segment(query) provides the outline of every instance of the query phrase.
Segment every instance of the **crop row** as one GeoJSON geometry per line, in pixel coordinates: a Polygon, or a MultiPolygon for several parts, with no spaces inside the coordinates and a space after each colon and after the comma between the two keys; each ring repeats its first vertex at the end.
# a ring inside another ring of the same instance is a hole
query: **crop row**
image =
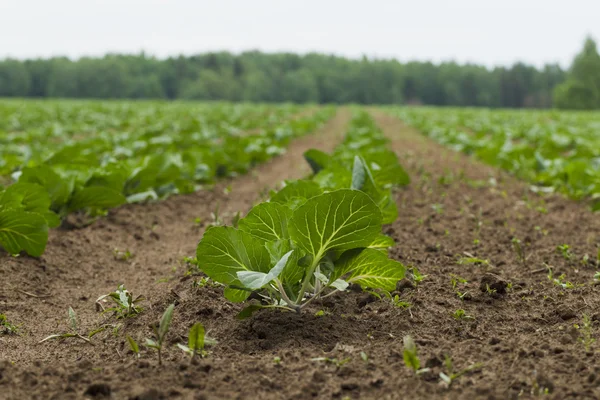
{"type": "Polygon", "coordinates": [[[409,184],[409,177],[399,163],[396,155],[386,147],[387,141],[366,112],[359,112],[353,119],[343,142],[331,155],[313,149],[305,152],[305,158],[312,168],[313,174],[307,179],[287,181],[281,190],[270,193],[270,199],[253,207],[235,226],[217,226],[208,229],[198,245],[196,257],[199,269],[211,279],[226,286],[224,296],[232,302],[245,302],[253,292],[262,300],[249,304],[239,315],[241,319],[262,308],[279,308],[299,312],[314,300],[346,289],[351,283],[373,290],[392,291],[403,276],[406,268],[400,263],[388,258],[387,249],[394,245],[394,240],[382,233],[382,225],[393,222],[399,214],[392,193],[393,187],[409,184]]]}
{"type": "MultiPolygon", "coordinates": [[[[174,193],[189,193],[198,189],[200,184],[210,183],[219,178],[245,173],[253,166],[285,152],[285,148],[293,138],[315,130],[317,126],[332,116],[333,108],[321,108],[309,115],[292,118],[294,107],[273,112],[263,106],[242,106],[241,110],[232,105],[210,105],[197,108],[183,104],[160,108],[123,105],[122,114],[93,113],[94,107],[84,109],[79,119],[66,119],[56,115],[57,126],[50,124],[42,128],[19,132],[19,122],[10,130],[0,132],[0,170],[12,172],[8,187],[0,193],[0,245],[12,255],[24,251],[35,257],[43,254],[48,238],[48,229],[60,225],[62,219],[72,212],[85,210],[91,217],[101,215],[107,210],[125,203],[163,198],[174,193]],[[246,123],[245,114],[263,123],[263,128],[252,134],[242,134],[236,123],[247,128],[255,128],[256,123],[246,123]],[[84,125],[99,128],[91,133],[83,129],[84,125]]],[[[22,126],[32,123],[26,117],[22,126]]]]}
{"type": "Polygon", "coordinates": [[[594,202],[593,209],[600,210],[600,119],[598,114],[579,112],[533,111],[433,108],[403,108],[388,110],[404,121],[440,143],[459,151],[474,155],[479,159],[487,163],[504,169],[534,184],[536,189],[547,191],[556,190],[576,199],[591,198],[594,202]]]}

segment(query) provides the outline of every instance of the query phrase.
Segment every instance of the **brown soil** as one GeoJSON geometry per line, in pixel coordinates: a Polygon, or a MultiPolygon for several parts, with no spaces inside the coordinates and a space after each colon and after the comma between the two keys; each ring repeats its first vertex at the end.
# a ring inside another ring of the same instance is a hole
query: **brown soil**
{"type": "Polygon", "coordinates": [[[439,398],[529,398],[547,389],[551,398],[599,398],[600,375],[595,343],[588,352],[578,340],[583,334],[573,326],[587,313],[593,318],[592,335],[598,330],[599,289],[591,283],[595,268],[596,245],[600,242],[600,222],[584,206],[557,196],[543,198],[528,192],[527,186],[498,171],[436,145],[393,118],[374,112],[377,121],[393,141],[392,145],[414,180],[410,186],[396,192],[401,217],[386,230],[399,243],[390,253],[408,266],[415,266],[426,278],[416,285],[409,280],[398,285],[398,296],[412,305],[406,309],[359,292],[344,293],[315,305],[304,315],[266,311],[242,322],[234,318],[241,307],[225,301],[219,288],[207,287],[193,289],[181,259],[192,254],[204,228],[193,226],[196,216],[207,222],[217,206],[230,217],[233,212],[247,210],[266,187],[273,187],[279,180],[303,176],[307,171],[300,154],[309,147],[331,150],[345,126],[350,114],[343,110],[317,134],[297,140],[286,155],[258,168],[255,173],[192,195],[174,197],[160,203],[121,207],[85,229],[53,231],[47,252],[41,259],[0,257],[0,310],[21,327],[22,336],[0,336],[0,399],[64,399],[95,398],[130,399],[251,399],[362,398],[366,399],[439,398]],[[163,367],[158,367],[155,354],[145,349],[137,362],[124,341],[127,334],[140,341],[151,335],[151,328],[170,302],[177,303],[163,367]],[[95,311],[94,300],[122,283],[134,293],[148,297],[141,315],[121,321],[95,311]],[[219,342],[208,357],[193,364],[173,345],[184,342],[187,329],[199,320],[219,342]],[[121,324],[115,333],[112,328],[93,337],[94,347],[77,340],[36,344],[42,337],[67,330],[66,311],[71,305],[78,314],[82,333],[104,324],[121,324]],[[417,377],[403,365],[402,337],[409,334],[416,340],[422,365],[432,370],[417,377]],[[477,362],[483,366],[456,379],[448,388],[438,378],[445,355],[451,357],[456,373],[477,362]],[[551,266],[556,277],[565,272],[567,280],[586,285],[564,290],[548,279],[545,265],[551,266]],[[451,273],[468,280],[456,288],[468,294],[461,301],[451,286],[451,273]],[[114,260],[114,248],[131,250],[135,257],[127,261],[114,260]],[[489,261],[489,265],[458,263],[466,253],[489,261]],[[572,257],[567,261],[555,248],[562,244],[571,244],[572,257]],[[524,261],[514,251],[513,236],[522,240],[524,261]],[[472,319],[455,320],[451,314],[462,308],[472,319]],[[337,359],[340,363],[311,360],[320,357],[337,359]],[[486,285],[497,292],[488,294],[486,285]],[[223,193],[230,184],[232,193],[223,193]],[[580,261],[588,253],[590,261],[580,261]],[[313,315],[323,309],[324,316],[313,315]]]}

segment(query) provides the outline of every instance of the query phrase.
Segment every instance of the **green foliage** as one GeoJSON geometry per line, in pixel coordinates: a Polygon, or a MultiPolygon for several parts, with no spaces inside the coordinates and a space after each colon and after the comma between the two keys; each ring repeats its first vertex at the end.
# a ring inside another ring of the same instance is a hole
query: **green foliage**
{"type": "Polygon", "coordinates": [[[210,344],[214,344],[216,342],[213,340],[206,340],[205,331],[204,326],[200,323],[195,323],[191,328],[188,335],[188,345],[178,344],[178,346],[181,350],[190,355],[192,359],[198,354],[200,357],[204,357],[208,354],[205,350],[205,346],[210,343],[210,344]]]}
{"type": "MultiPolygon", "coordinates": [[[[64,102],[32,103],[23,108],[21,102],[1,101],[0,106],[0,181],[9,185],[6,189],[0,189],[0,246],[13,255],[23,251],[32,256],[39,256],[44,252],[48,238],[48,229],[57,227],[69,213],[84,212],[89,219],[104,215],[108,209],[125,204],[161,199],[175,193],[188,193],[197,190],[200,184],[209,184],[220,178],[246,173],[255,165],[285,152],[285,148],[292,139],[312,131],[332,115],[333,107],[324,107],[298,118],[290,118],[304,108],[290,105],[173,104],[145,103],[82,103],[64,102]],[[239,134],[248,130],[257,130],[252,134],[239,134]]],[[[220,216],[216,213],[214,222],[220,224],[220,216]]]]}
{"type": "Polygon", "coordinates": [[[5,334],[17,334],[19,329],[19,327],[11,323],[10,322],[5,314],[0,314],[0,333],[5,334]]]}
{"type": "Polygon", "coordinates": [[[571,260],[572,256],[572,254],[570,250],[570,246],[568,244],[564,244],[562,245],[558,245],[556,249],[563,257],[564,259],[568,261],[571,260]]]}
{"type": "MultiPolygon", "coordinates": [[[[597,131],[597,118],[595,114],[580,112],[535,111],[527,112],[508,110],[501,110],[434,108],[404,108],[389,110],[408,124],[416,128],[436,141],[452,149],[473,155],[484,162],[508,171],[533,185],[532,190],[543,193],[557,191],[567,194],[570,198],[589,200],[593,210],[597,208],[600,191],[600,154],[597,149],[600,148],[600,141],[597,131]]],[[[543,206],[538,206],[541,213],[546,211],[543,206]]]]}
{"type": "Polygon", "coordinates": [[[141,357],[140,356],[140,349],[138,344],[131,336],[127,335],[126,338],[128,342],[130,348],[137,358],[141,357]]]}
{"type": "Polygon", "coordinates": [[[398,296],[400,295],[394,295],[394,297],[392,299],[392,303],[395,307],[402,308],[407,308],[411,307],[412,304],[409,302],[403,300],[398,296]]]}
{"type": "Polygon", "coordinates": [[[133,257],[133,255],[130,250],[120,250],[116,248],[113,250],[113,254],[116,260],[125,261],[127,261],[133,257]]]}
{"type": "Polygon", "coordinates": [[[119,318],[125,318],[138,315],[143,309],[137,304],[145,299],[140,295],[134,298],[131,292],[125,289],[124,285],[120,285],[116,291],[99,297],[96,301],[97,307],[101,309],[103,313],[110,312],[114,313],[119,318]],[[103,303],[105,299],[111,299],[115,306],[105,309],[103,303]]]}
{"type": "Polygon", "coordinates": [[[146,346],[153,349],[157,350],[158,356],[159,365],[162,365],[162,352],[167,334],[169,330],[172,318],[175,305],[171,304],[165,311],[158,326],[159,327],[154,327],[154,331],[155,337],[152,339],[146,339],[146,346]]]}
{"type": "Polygon", "coordinates": [[[311,361],[316,362],[322,362],[329,363],[334,365],[338,368],[342,367],[342,366],[351,361],[351,358],[340,359],[334,358],[322,357],[318,357],[316,358],[312,358],[311,361]]]}
{"type": "Polygon", "coordinates": [[[411,272],[412,278],[415,284],[416,285],[417,285],[423,281],[428,275],[424,275],[419,272],[417,268],[413,266],[410,270],[411,270],[411,272]]]}
{"type": "Polygon", "coordinates": [[[401,263],[387,258],[387,248],[394,245],[394,241],[381,233],[383,222],[392,222],[397,214],[396,206],[391,194],[391,187],[408,183],[408,177],[396,159],[385,147],[387,142],[366,113],[360,113],[353,120],[345,140],[329,159],[313,149],[305,155],[315,173],[310,179],[288,182],[281,191],[271,194],[271,201],[256,205],[238,224],[238,228],[222,226],[208,228],[198,246],[196,257],[200,262],[198,267],[211,279],[227,286],[224,293],[227,299],[234,302],[246,301],[252,291],[258,293],[267,305],[251,304],[240,313],[239,318],[246,318],[262,308],[281,308],[299,312],[316,298],[327,295],[325,290],[343,291],[352,283],[374,290],[393,291],[397,281],[404,277],[405,268],[401,263]]]}
{"type": "Polygon", "coordinates": [[[439,373],[440,378],[448,387],[452,385],[452,383],[462,376],[468,373],[479,370],[484,366],[480,363],[473,364],[468,367],[463,369],[459,371],[455,371],[453,365],[452,359],[448,355],[445,358],[444,364],[446,371],[439,373]]]}
{"type": "Polygon", "coordinates": [[[593,336],[592,328],[592,321],[588,314],[583,314],[583,325],[575,325],[575,328],[581,330],[581,335],[579,340],[584,346],[586,352],[590,352],[592,346],[596,340],[593,336]]]}
{"type": "Polygon", "coordinates": [[[0,192],[0,244],[8,253],[17,254],[24,251],[33,256],[41,256],[47,244],[49,225],[56,226],[61,222],[50,209],[50,198],[43,188],[39,185],[31,183],[17,183],[0,192]]]}
{"type": "Polygon", "coordinates": [[[418,373],[421,365],[419,357],[418,357],[416,345],[412,337],[407,335],[403,339],[404,348],[403,355],[404,362],[407,367],[411,369],[416,373],[418,373]]]}
{"type": "Polygon", "coordinates": [[[588,37],[585,42],[583,50],[575,58],[567,76],[567,80],[563,83],[555,88],[554,93],[554,99],[556,107],[564,109],[574,109],[587,110],[600,108],[600,58],[595,41],[588,37]]]}
{"type": "Polygon", "coordinates": [[[555,277],[553,272],[551,268],[548,268],[548,279],[555,285],[560,287],[564,289],[572,289],[576,287],[576,285],[571,282],[567,280],[566,274],[562,274],[557,277],[555,277]]]}
{"type": "Polygon", "coordinates": [[[106,56],[73,60],[62,57],[19,61],[10,59],[0,61],[0,96],[122,99],[126,98],[177,99],[193,99],[260,102],[299,102],[378,104],[418,104],[497,107],[547,107],[551,105],[553,87],[565,80],[565,73],[556,63],[539,68],[519,63],[506,67],[489,68],[471,64],[416,62],[401,63],[396,60],[370,59],[365,57],[357,60],[324,54],[311,53],[304,55],[285,53],[272,54],[251,51],[238,54],[225,52],[197,54],[160,59],[144,54],[111,54],[106,56]]]}
{"type": "Polygon", "coordinates": [[[38,342],[38,343],[42,343],[51,340],[58,339],[60,340],[70,338],[76,338],[81,340],[91,345],[93,345],[90,339],[96,334],[105,329],[101,328],[91,332],[86,336],[80,334],[79,331],[77,316],[75,312],[72,307],[69,307],[68,312],[68,323],[70,331],[65,333],[55,334],[48,336],[38,342]]]}
{"type": "Polygon", "coordinates": [[[466,314],[466,311],[462,309],[458,309],[452,314],[454,319],[459,320],[470,320],[475,319],[471,316],[466,314]]]}

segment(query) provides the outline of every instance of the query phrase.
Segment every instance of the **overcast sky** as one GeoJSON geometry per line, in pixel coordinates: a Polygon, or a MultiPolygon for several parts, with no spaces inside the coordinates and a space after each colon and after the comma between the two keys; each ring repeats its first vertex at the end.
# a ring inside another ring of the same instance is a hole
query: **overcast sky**
{"type": "Polygon", "coordinates": [[[307,52],[314,51],[357,57],[362,55],[409,60],[476,62],[490,66],[509,64],[519,60],[538,65],[553,61],[567,67],[572,58],[580,49],[586,34],[600,40],[600,0],[374,0],[366,1],[342,0],[0,0],[0,57],[26,58],[64,55],[74,58],[86,55],[101,55],[107,52],[138,52],[142,50],[160,57],[217,50],[241,51],[248,50],[307,52]]]}

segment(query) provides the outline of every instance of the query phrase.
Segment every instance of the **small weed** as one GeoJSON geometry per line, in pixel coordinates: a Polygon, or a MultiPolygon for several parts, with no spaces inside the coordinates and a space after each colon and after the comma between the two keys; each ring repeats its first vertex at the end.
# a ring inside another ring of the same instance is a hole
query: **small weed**
{"type": "Polygon", "coordinates": [[[444,363],[447,372],[440,372],[439,376],[442,381],[449,387],[456,380],[462,376],[470,372],[478,370],[482,368],[483,364],[479,363],[474,364],[464,369],[454,373],[454,369],[452,359],[446,355],[444,363]]]}
{"type": "Polygon", "coordinates": [[[68,312],[68,320],[70,328],[70,332],[58,334],[54,334],[47,337],[37,343],[41,343],[45,342],[49,340],[56,339],[77,338],[84,341],[89,344],[93,345],[90,340],[92,336],[104,330],[103,327],[97,330],[90,333],[87,337],[82,335],[78,333],[78,326],[77,317],[75,312],[72,307],[69,307],[68,312]]]}
{"type": "Polygon", "coordinates": [[[0,314],[0,333],[9,335],[12,334],[17,334],[19,329],[19,327],[9,322],[8,319],[5,314],[0,314]]]}
{"type": "Polygon", "coordinates": [[[475,318],[471,316],[466,314],[465,310],[461,309],[457,309],[452,315],[456,320],[472,320],[475,318]]]}
{"type": "Polygon", "coordinates": [[[217,205],[214,212],[211,212],[211,217],[212,221],[208,224],[211,226],[222,226],[223,224],[223,222],[219,213],[220,207],[220,206],[218,203],[217,205]]]}
{"type": "Polygon", "coordinates": [[[160,322],[158,328],[154,327],[155,339],[146,339],[146,345],[151,348],[156,349],[158,354],[158,359],[159,365],[162,365],[162,351],[166,336],[168,332],[172,318],[174,308],[174,304],[171,304],[166,310],[163,315],[160,322]]]}
{"type": "Polygon", "coordinates": [[[361,351],[360,354],[362,360],[366,363],[370,362],[369,361],[368,355],[363,351],[361,351]]]}
{"type": "Polygon", "coordinates": [[[135,316],[141,312],[143,309],[136,304],[144,300],[144,297],[140,295],[134,298],[131,292],[124,288],[123,284],[118,287],[116,291],[99,297],[96,301],[96,305],[97,309],[101,309],[103,313],[112,312],[119,318],[125,318],[135,316]],[[105,309],[102,303],[107,299],[113,300],[114,307],[105,309]]]}
{"type": "Polygon", "coordinates": [[[570,246],[567,244],[562,244],[564,245],[560,245],[556,248],[559,253],[560,251],[560,253],[564,259],[568,261],[571,260],[572,256],[572,254],[570,250],[570,246]]]}
{"type": "Polygon", "coordinates": [[[489,261],[487,259],[483,259],[471,256],[469,257],[461,257],[459,258],[457,263],[460,265],[467,265],[471,264],[480,265],[486,265],[486,266],[490,265],[489,261]]]}
{"type": "Polygon", "coordinates": [[[412,267],[411,270],[412,277],[415,284],[416,285],[417,285],[425,279],[428,275],[422,275],[418,270],[416,267],[412,267]]]}
{"type": "Polygon", "coordinates": [[[138,343],[134,340],[131,336],[127,335],[126,338],[130,348],[135,355],[138,360],[140,357],[140,351],[138,343]]]}
{"type": "Polygon", "coordinates": [[[403,355],[404,362],[406,366],[414,371],[416,375],[421,374],[430,370],[429,368],[421,369],[421,363],[417,352],[417,348],[415,343],[411,336],[407,335],[403,339],[404,348],[403,355]]]}
{"type": "Polygon", "coordinates": [[[194,280],[192,282],[192,286],[193,288],[212,287],[218,287],[223,286],[217,282],[214,281],[207,277],[201,277],[200,279],[194,280]]]}
{"type": "Polygon", "coordinates": [[[566,274],[564,274],[564,273],[557,277],[555,277],[551,268],[548,268],[548,278],[552,281],[554,285],[562,287],[564,289],[571,289],[575,287],[575,284],[574,284],[566,279],[566,274]]]}
{"type": "Polygon", "coordinates": [[[408,308],[412,306],[412,305],[410,302],[404,301],[396,294],[392,299],[392,303],[395,307],[402,308],[408,308]]]}
{"type": "Polygon", "coordinates": [[[525,261],[525,255],[523,247],[521,240],[515,237],[511,240],[511,241],[513,249],[517,255],[517,259],[523,264],[525,261]]]}
{"type": "Polygon", "coordinates": [[[186,353],[190,355],[192,359],[198,354],[201,358],[207,357],[208,353],[205,349],[206,346],[210,344],[215,344],[216,340],[207,338],[205,332],[204,326],[200,323],[195,323],[192,327],[189,332],[188,337],[188,345],[178,344],[177,346],[186,353]]]}
{"type": "Polygon", "coordinates": [[[452,289],[453,289],[458,297],[463,301],[468,294],[468,291],[462,292],[459,289],[459,285],[467,285],[468,281],[465,279],[455,274],[450,274],[451,280],[452,289]]]}
{"type": "Polygon", "coordinates": [[[347,358],[340,360],[336,358],[320,357],[316,358],[312,358],[311,361],[316,362],[321,362],[330,363],[334,365],[339,368],[340,367],[341,367],[350,361],[351,361],[351,358],[347,358]]]}
{"type": "Polygon", "coordinates": [[[534,377],[532,381],[532,387],[530,392],[532,396],[545,396],[550,394],[551,392],[550,388],[543,385],[540,385],[540,383],[537,378],[537,371],[534,370],[534,377]]]}
{"type": "Polygon", "coordinates": [[[117,248],[116,247],[113,251],[114,258],[119,261],[126,261],[130,260],[133,256],[132,252],[129,250],[121,250],[117,248]]]}
{"type": "Polygon", "coordinates": [[[277,356],[276,355],[273,359],[273,363],[276,365],[280,365],[282,362],[282,361],[281,357],[277,356]]]}
{"type": "Polygon", "coordinates": [[[590,316],[584,313],[583,318],[583,325],[580,326],[575,324],[575,328],[580,330],[582,336],[578,339],[584,346],[586,352],[590,352],[593,344],[596,340],[593,338],[592,331],[592,322],[590,316]]]}
{"type": "Polygon", "coordinates": [[[468,281],[465,279],[455,274],[450,274],[451,280],[451,282],[453,290],[456,290],[459,284],[463,284],[464,285],[468,284],[468,281]]]}
{"type": "Polygon", "coordinates": [[[434,204],[430,207],[438,214],[443,214],[444,210],[443,205],[441,204],[434,204]]]}
{"type": "Polygon", "coordinates": [[[496,289],[492,289],[489,285],[490,284],[486,284],[486,293],[490,296],[494,296],[497,292],[497,290],[496,289]]]}
{"type": "Polygon", "coordinates": [[[466,296],[469,296],[469,292],[468,291],[462,292],[457,290],[455,293],[456,293],[457,297],[461,300],[465,300],[465,298],[471,298],[466,296]]]}

